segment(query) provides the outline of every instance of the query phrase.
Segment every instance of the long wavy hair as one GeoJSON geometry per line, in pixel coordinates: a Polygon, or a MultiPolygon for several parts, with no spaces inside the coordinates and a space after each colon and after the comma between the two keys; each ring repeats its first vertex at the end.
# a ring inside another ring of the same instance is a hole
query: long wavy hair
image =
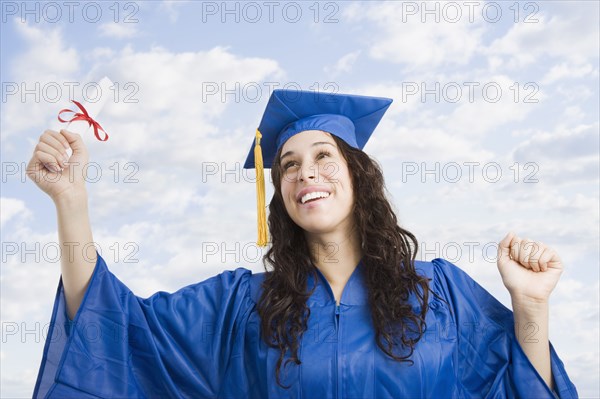
{"type": "MultiPolygon", "coordinates": [[[[384,178],[379,165],[364,152],[351,147],[342,140],[332,135],[349,168],[353,188],[355,225],[362,245],[362,260],[364,264],[370,311],[376,334],[376,341],[381,350],[394,360],[412,362],[410,358],[426,327],[425,318],[430,289],[427,278],[417,274],[414,265],[418,244],[414,235],[398,225],[397,218],[385,194],[384,178]],[[420,312],[415,312],[407,300],[411,294],[415,295],[420,306],[420,312]],[[402,354],[394,353],[394,347],[399,347],[402,354]]],[[[261,321],[262,336],[266,344],[281,351],[276,367],[276,382],[283,387],[280,376],[282,362],[287,352],[291,353],[284,366],[291,362],[301,364],[298,357],[299,339],[306,330],[310,310],[306,303],[312,292],[307,292],[307,280],[311,272],[316,282],[318,278],[303,230],[290,217],[285,208],[281,191],[282,171],[279,161],[281,150],[276,154],[271,171],[275,191],[269,206],[268,224],[271,234],[272,245],[265,255],[265,269],[269,264],[273,271],[266,273],[261,297],[257,306],[261,321]]]]}

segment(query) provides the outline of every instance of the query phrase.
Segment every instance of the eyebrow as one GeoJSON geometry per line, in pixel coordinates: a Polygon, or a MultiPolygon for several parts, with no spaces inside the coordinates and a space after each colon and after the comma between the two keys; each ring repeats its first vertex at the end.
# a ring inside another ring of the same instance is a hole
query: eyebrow
{"type": "MultiPolygon", "coordinates": [[[[328,144],[334,147],[336,146],[333,143],[329,142],[316,142],[311,145],[311,147],[312,147],[323,144],[328,144]]],[[[286,157],[294,154],[294,152],[292,151],[288,151],[280,157],[280,161],[281,161],[286,157]]]]}

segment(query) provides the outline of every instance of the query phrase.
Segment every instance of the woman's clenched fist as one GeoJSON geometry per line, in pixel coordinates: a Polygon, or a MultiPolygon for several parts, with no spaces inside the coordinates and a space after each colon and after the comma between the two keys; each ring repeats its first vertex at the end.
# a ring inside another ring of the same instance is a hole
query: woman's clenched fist
{"type": "Polygon", "coordinates": [[[86,193],[85,184],[85,171],[89,159],[87,150],[80,135],[63,130],[59,132],[47,130],[40,137],[39,141],[34,149],[32,157],[28,165],[26,174],[39,188],[50,196],[55,202],[66,195],[80,195],[86,193]],[[70,147],[72,154],[69,159],[67,151],[70,147]]]}

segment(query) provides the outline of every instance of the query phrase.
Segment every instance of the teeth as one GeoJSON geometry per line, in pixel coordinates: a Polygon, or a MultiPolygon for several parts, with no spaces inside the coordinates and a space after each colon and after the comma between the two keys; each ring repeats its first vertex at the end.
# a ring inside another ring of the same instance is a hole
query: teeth
{"type": "Polygon", "coordinates": [[[301,198],[301,203],[303,204],[310,200],[318,198],[327,198],[330,194],[326,192],[314,192],[306,194],[301,198]]]}

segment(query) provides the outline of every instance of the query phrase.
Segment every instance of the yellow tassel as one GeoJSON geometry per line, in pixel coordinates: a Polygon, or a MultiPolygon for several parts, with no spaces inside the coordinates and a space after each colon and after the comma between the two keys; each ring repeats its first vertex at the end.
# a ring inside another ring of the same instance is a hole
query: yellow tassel
{"type": "Polygon", "coordinates": [[[262,152],[260,142],[262,135],[258,129],[256,131],[256,138],[254,151],[256,175],[258,224],[258,236],[257,245],[264,248],[267,244],[267,229],[266,210],[265,189],[264,172],[262,152]]]}

